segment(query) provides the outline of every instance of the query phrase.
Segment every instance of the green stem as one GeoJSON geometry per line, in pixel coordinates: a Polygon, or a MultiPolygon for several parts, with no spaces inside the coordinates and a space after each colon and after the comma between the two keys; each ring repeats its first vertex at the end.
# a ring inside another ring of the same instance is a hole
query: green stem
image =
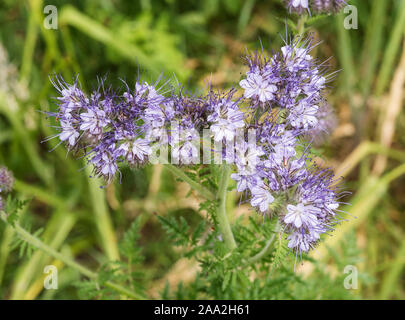
{"type": "MultiPolygon", "coordinates": [[[[22,239],[38,249],[43,251],[56,259],[60,260],[66,265],[76,270],[88,278],[96,280],[98,278],[98,274],[83,266],[79,264],[72,259],[62,254],[44,243],[39,239],[27,231],[18,224],[17,223],[13,226],[15,231],[22,239]]],[[[134,299],[141,300],[145,298],[137,293],[131,291],[120,285],[110,281],[106,281],[104,285],[113,289],[122,294],[134,299]]],[[[0,216],[2,220],[8,224],[7,217],[5,213],[1,213],[0,216]]]]}
{"type": "Polygon", "coordinates": [[[3,232],[3,237],[1,238],[0,247],[0,287],[2,284],[3,278],[6,265],[8,257],[10,252],[14,231],[11,226],[7,225],[3,232]]]}
{"type": "Polygon", "coordinates": [[[226,164],[222,164],[222,171],[221,178],[219,184],[217,198],[219,202],[218,206],[217,215],[217,219],[219,228],[225,242],[229,250],[234,250],[237,246],[229,222],[226,211],[226,195],[229,181],[230,171],[230,166],[226,164]]]}
{"type": "Polygon", "coordinates": [[[28,19],[28,23],[26,31],[26,35],[24,44],[23,53],[23,57],[21,63],[20,80],[29,80],[31,73],[36,42],[38,37],[38,30],[33,12],[31,11],[28,19]]]}
{"type": "MultiPolygon", "coordinates": [[[[113,224],[107,204],[104,191],[99,188],[102,182],[98,179],[88,177],[87,179],[89,184],[90,198],[92,205],[94,216],[94,220],[98,230],[102,246],[109,260],[114,261],[119,261],[120,259],[119,251],[117,243],[117,239],[114,231],[113,224]]],[[[86,166],[86,172],[89,177],[92,173],[90,166],[86,166]]]]}
{"type": "Polygon", "coordinates": [[[307,20],[307,16],[306,15],[302,15],[299,20],[297,26],[297,28],[298,36],[302,36],[304,34],[305,30],[305,24],[307,20]]]}
{"type": "Polygon", "coordinates": [[[266,244],[261,251],[252,257],[247,260],[248,265],[249,264],[253,264],[257,262],[266,256],[271,252],[273,248],[273,244],[277,234],[278,234],[280,227],[279,221],[278,221],[274,231],[274,233],[266,243],[266,244]]]}
{"type": "MultiPolygon", "coordinates": [[[[30,285],[37,275],[42,272],[39,270],[45,265],[49,264],[49,257],[41,251],[37,250],[26,263],[22,264],[18,271],[16,276],[13,281],[13,285],[10,294],[10,300],[18,300],[23,299],[30,285]]],[[[58,250],[66,239],[75,224],[77,217],[71,213],[63,211],[53,213],[44,231],[41,235],[42,241],[47,245],[54,250],[58,250]]]]}
{"type": "Polygon", "coordinates": [[[212,201],[216,198],[214,194],[209,190],[201,185],[197,182],[190,178],[185,172],[178,168],[170,164],[165,164],[165,167],[176,176],[182,180],[188,183],[192,188],[198,192],[207,199],[212,201]]]}

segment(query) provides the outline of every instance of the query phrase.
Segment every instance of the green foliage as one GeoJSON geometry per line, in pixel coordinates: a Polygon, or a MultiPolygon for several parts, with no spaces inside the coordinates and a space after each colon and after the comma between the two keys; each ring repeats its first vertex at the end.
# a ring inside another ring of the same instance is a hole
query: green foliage
{"type": "MultiPolygon", "coordinates": [[[[277,267],[287,259],[288,253],[286,249],[285,237],[282,233],[278,234],[274,250],[269,255],[264,257],[258,265],[248,263],[246,257],[253,256],[263,248],[266,242],[274,233],[275,224],[267,219],[262,226],[254,218],[249,218],[248,225],[244,226],[240,221],[235,224],[234,234],[239,247],[230,253],[217,232],[217,227],[207,229],[206,222],[201,222],[193,231],[183,217],[179,219],[158,217],[172,242],[177,245],[183,247],[185,257],[194,258],[198,261],[201,269],[194,282],[186,287],[181,285],[174,293],[177,298],[181,296],[189,300],[188,294],[194,297],[214,299],[224,297],[228,299],[243,299],[252,292],[248,290],[258,290],[258,288],[252,288],[249,276],[252,272],[269,272],[273,267],[277,267]],[[198,290],[193,293],[189,290],[198,290]]],[[[169,290],[167,286],[162,293],[162,298],[169,297],[169,290]]],[[[264,284],[257,283],[257,287],[264,284]]]]}
{"type": "Polygon", "coordinates": [[[274,251],[272,255],[272,265],[274,268],[278,268],[282,266],[285,266],[286,257],[287,257],[290,250],[287,245],[288,243],[286,234],[281,233],[283,234],[279,234],[276,238],[274,251]]]}
{"type": "MultiPolygon", "coordinates": [[[[13,243],[11,243],[11,250],[18,249],[19,258],[24,258],[22,257],[31,258],[33,253],[33,252],[37,250],[38,249],[26,241],[20,238],[16,237],[15,236],[13,243]]],[[[45,229],[41,228],[31,233],[33,234],[32,235],[38,238],[41,236],[44,230],[45,229]]]]}
{"type": "Polygon", "coordinates": [[[22,201],[14,197],[10,194],[7,197],[6,204],[4,210],[7,214],[7,222],[14,226],[17,221],[19,217],[18,214],[21,209],[30,202],[29,201],[29,200],[22,201]]]}
{"type": "MultiPolygon", "coordinates": [[[[300,264],[300,257],[288,257],[284,235],[280,235],[273,251],[268,259],[263,259],[256,266],[252,267],[241,264],[241,257],[239,253],[225,254],[220,241],[213,245],[210,257],[201,260],[202,269],[196,277],[195,281],[186,285],[181,284],[171,292],[168,283],[162,293],[161,299],[255,299],[259,300],[278,299],[357,299],[356,290],[349,290],[344,287],[344,280],[347,275],[343,272],[345,265],[358,265],[360,252],[356,245],[353,233],[342,245],[340,253],[336,252],[334,256],[338,271],[335,275],[327,270],[324,263],[303,256],[302,261],[306,263],[311,262],[315,268],[309,277],[305,277],[297,273],[298,265],[294,268],[293,260],[298,259],[295,263],[300,264]],[[250,276],[253,272],[255,276],[253,280],[250,276]],[[285,263],[288,259],[290,263],[285,263]]],[[[372,283],[372,279],[367,273],[359,272],[359,280],[365,285],[372,283]]],[[[262,229],[270,228],[266,226],[262,229]]]]}
{"type": "MultiPolygon", "coordinates": [[[[0,54],[0,69],[4,77],[0,83],[0,163],[10,168],[16,177],[16,192],[24,199],[34,199],[28,203],[10,197],[5,200],[8,224],[0,223],[0,298],[29,299],[72,299],[83,298],[102,299],[123,298],[120,294],[106,285],[106,281],[115,281],[137,292],[159,291],[163,299],[234,299],[302,299],[405,298],[403,276],[404,200],[403,180],[388,182],[381,193],[370,192],[366,200],[354,205],[361,214],[361,222],[348,222],[346,230],[356,229],[359,238],[364,239],[361,249],[357,247],[354,232],[332,234],[338,241],[328,249],[325,261],[303,256],[304,267],[300,267],[301,257],[290,254],[284,235],[279,232],[270,218],[264,221],[252,212],[231,222],[239,249],[228,252],[217,230],[215,211],[217,203],[193,196],[184,201],[179,198],[178,187],[170,172],[165,171],[153,181],[154,168],[122,169],[122,179],[100,192],[96,202],[90,199],[101,183],[90,184],[83,162],[77,161],[61,146],[50,152],[58,143],[57,139],[43,141],[58,132],[42,112],[55,110],[53,98],[55,92],[48,80],[48,74],[60,73],[68,80],[78,73],[83,84],[97,85],[97,77],[107,75],[119,87],[121,77],[133,84],[139,70],[155,70],[184,80],[191,91],[200,90],[210,78],[217,87],[227,88],[239,81],[243,71],[240,56],[247,50],[260,48],[260,38],[264,48],[280,47],[287,26],[291,32],[297,29],[297,15],[288,15],[281,1],[220,0],[198,1],[155,0],[151,1],[118,0],[114,1],[0,1],[0,45],[8,55],[8,60],[0,54]],[[43,264],[53,258],[45,254],[38,260],[33,246],[20,239],[13,228],[19,222],[41,241],[49,245],[58,240],[57,252],[62,252],[91,269],[99,272],[96,280],[90,280],[65,264],[59,275],[61,287],[57,290],[37,291],[34,286],[42,277],[43,264]],[[198,262],[199,270],[191,281],[169,286],[170,271],[182,257],[198,262]],[[359,290],[343,289],[344,267],[349,264],[366,268],[368,274],[359,272],[359,290]],[[44,4],[56,4],[61,18],[57,30],[43,30],[42,17],[44,4]],[[275,234],[270,252],[255,264],[247,264],[246,259],[257,254],[275,234]],[[65,236],[60,237],[59,229],[66,221],[73,224],[65,236]],[[122,260],[110,259],[109,252],[119,250],[122,260]],[[21,293],[17,289],[22,282],[28,288],[21,293]],[[300,268],[311,269],[303,276],[300,268]],[[121,238],[118,248],[115,238],[121,238]],[[75,223],[68,221],[73,214],[75,223]],[[155,288],[162,280],[163,286],[155,288]]],[[[389,107],[385,95],[389,94],[401,55],[405,9],[404,1],[350,0],[359,11],[359,30],[342,29],[345,15],[308,17],[306,25],[323,44],[313,49],[321,61],[332,56],[328,63],[336,70],[341,69],[331,87],[330,99],[339,117],[339,134],[321,151],[311,148],[313,159],[326,154],[325,163],[340,164],[362,140],[379,141],[379,128],[389,107]]],[[[354,169],[346,177],[347,184],[354,193],[369,185],[374,155],[387,155],[377,148],[354,162],[345,162],[354,169]]],[[[215,164],[187,168],[188,176],[215,193],[220,174],[215,164]]],[[[401,111],[391,125],[397,130],[392,139],[393,153],[404,150],[405,113],[401,111]]],[[[404,160],[400,154],[387,162],[387,170],[404,160]]],[[[237,199],[229,204],[230,217],[237,211],[237,199]]],[[[146,81],[157,78],[146,73],[146,81]]]]}
{"type": "Polygon", "coordinates": [[[139,220],[134,220],[127,231],[123,236],[119,244],[120,250],[124,259],[120,261],[111,261],[103,264],[98,272],[98,277],[94,280],[77,281],[75,284],[78,289],[78,294],[81,299],[100,299],[104,300],[120,298],[120,293],[110,287],[106,286],[106,282],[114,282],[129,288],[135,292],[142,294],[144,293],[143,281],[144,277],[144,273],[138,270],[144,258],[141,248],[139,246],[138,242],[140,235],[140,224],[139,220]]]}

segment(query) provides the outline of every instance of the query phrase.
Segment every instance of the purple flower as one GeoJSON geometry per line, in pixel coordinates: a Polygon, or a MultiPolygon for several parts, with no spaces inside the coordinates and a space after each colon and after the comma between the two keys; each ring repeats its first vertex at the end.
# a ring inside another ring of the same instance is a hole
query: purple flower
{"type": "Polygon", "coordinates": [[[9,192],[12,190],[14,183],[14,178],[12,172],[8,170],[8,169],[4,167],[0,167],[0,193],[4,192],[5,193],[9,192]]]}
{"type": "Polygon", "coordinates": [[[318,234],[305,233],[298,231],[296,231],[287,237],[287,240],[289,240],[288,247],[297,251],[298,252],[308,252],[311,247],[312,247],[312,243],[317,240],[318,240],[317,236],[318,234]]]}
{"type": "Polygon", "coordinates": [[[307,100],[301,100],[295,108],[290,111],[292,112],[288,115],[287,120],[291,125],[292,127],[297,128],[301,128],[307,130],[314,127],[318,122],[317,114],[318,110],[318,106],[309,104],[307,100]]]}
{"type": "Polygon", "coordinates": [[[298,14],[302,14],[307,11],[309,13],[311,8],[311,10],[317,13],[337,13],[348,3],[344,0],[289,0],[285,0],[286,6],[290,13],[293,12],[298,14]]]}
{"type": "MultiPolygon", "coordinates": [[[[271,214],[279,219],[289,240],[288,246],[296,252],[306,252],[316,245],[322,234],[330,232],[339,221],[338,211],[340,195],[334,185],[333,176],[330,171],[318,169],[309,165],[309,146],[302,146],[302,138],[326,127],[328,114],[325,110],[324,90],[329,79],[325,66],[309,54],[316,45],[311,38],[285,41],[285,45],[277,52],[249,54],[246,59],[249,68],[245,78],[239,83],[244,92],[242,98],[235,98],[236,90],[215,91],[209,86],[208,94],[192,94],[181,87],[176,90],[162,90],[157,83],[153,85],[140,81],[131,90],[127,85],[123,95],[110,89],[106,90],[102,84],[87,97],[81,90],[76,82],[70,85],[58,78],[54,82],[59,92],[57,112],[49,114],[59,121],[59,139],[67,144],[69,149],[80,149],[94,169],[95,174],[104,177],[110,182],[119,170],[120,165],[140,166],[148,163],[153,150],[166,144],[171,153],[172,164],[187,165],[198,163],[202,151],[200,141],[202,135],[207,136],[222,147],[221,154],[229,165],[233,165],[236,170],[230,177],[237,182],[237,189],[258,212],[271,214]]],[[[309,9],[307,0],[293,0],[288,3],[294,11],[309,9]]]]}
{"type": "Polygon", "coordinates": [[[327,138],[330,133],[336,128],[337,124],[337,118],[333,110],[329,104],[323,103],[319,108],[317,115],[317,124],[313,128],[306,132],[305,137],[307,140],[311,140],[315,146],[320,146],[327,138]]]}
{"type": "Polygon", "coordinates": [[[68,141],[68,143],[70,146],[74,146],[76,142],[76,140],[79,136],[80,135],[79,133],[73,126],[70,122],[61,120],[61,125],[62,131],[59,136],[60,140],[63,141],[68,141]]]}
{"type": "Polygon", "coordinates": [[[117,152],[123,156],[130,164],[134,165],[145,162],[152,153],[152,149],[150,146],[150,142],[146,139],[139,138],[132,141],[128,141],[121,144],[118,149],[117,152]]]}
{"type": "Polygon", "coordinates": [[[67,84],[61,77],[56,76],[53,78],[51,78],[51,82],[61,95],[61,96],[56,98],[60,107],[59,111],[61,116],[68,118],[71,116],[70,113],[77,110],[82,108],[84,104],[88,103],[88,99],[82,91],[78,86],[77,80],[76,78],[76,82],[71,85],[67,84]]]}
{"type": "Polygon", "coordinates": [[[102,110],[96,107],[97,108],[90,109],[90,108],[85,112],[80,114],[81,121],[80,130],[87,131],[91,134],[96,135],[97,135],[101,134],[104,127],[108,125],[109,121],[110,120],[106,118],[106,113],[102,110]]]}
{"type": "Polygon", "coordinates": [[[250,175],[238,172],[239,173],[233,173],[231,174],[231,178],[236,181],[237,181],[237,190],[238,192],[242,192],[246,190],[246,189],[250,189],[254,187],[259,184],[260,184],[258,181],[258,177],[254,175],[250,175]]]}
{"type": "Polygon", "coordinates": [[[221,141],[225,138],[226,141],[233,141],[236,134],[237,129],[243,128],[245,124],[243,120],[244,115],[242,112],[238,111],[229,110],[227,114],[227,118],[218,118],[216,122],[211,125],[210,130],[213,132],[215,141],[221,141]]]}
{"type": "Polygon", "coordinates": [[[345,0],[313,0],[312,7],[315,12],[320,13],[336,13],[340,11],[347,3],[345,0]]]}
{"type": "Polygon", "coordinates": [[[286,232],[292,234],[288,237],[289,243],[289,247],[301,252],[305,252],[314,247],[321,237],[319,235],[332,231],[334,226],[339,222],[339,217],[335,214],[339,206],[338,198],[342,195],[337,193],[334,185],[333,176],[331,172],[327,170],[314,170],[298,183],[292,198],[298,204],[288,204],[286,208],[286,213],[283,219],[286,232]]]}
{"type": "Polygon", "coordinates": [[[199,160],[200,148],[200,137],[199,133],[196,129],[192,128],[185,128],[179,124],[172,126],[171,137],[172,138],[170,144],[172,147],[172,151],[171,153],[173,162],[179,164],[188,164],[195,163],[199,160]]]}
{"type": "Polygon", "coordinates": [[[287,224],[293,224],[296,228],[300,228],[302,225],[311,226],[316,226],[317,224],[317,220],[316,216],[313,211],[316,209],[310,206],[306,206],[301,203],[300,203],[295,206],[291,204],[287,205],[287,210],[288,212],[283,221],[287,224]]]}
{"type": "MultiPolygon", "coordinates": [[[[257,128],[268,126],[271,132],[275,132],[272,127],[276,124],[281,128],[294,131],[293,135],[298,136],[315,127],[318,121],[318,106],[323,104],[323,92],[328,79],[325,75],[325,65],[320,63],[310,55],[310,51],[317,45],[313,43],[312,38],[297,40],[285,41],[285,45],[278,51],[271,54],[271,58],[264,52],[252,54],[247,57],[249,70],[246,74],[246,79],[240,80],[240,85],[244,91],[244,96],[248,102],[251,116],[257,128]],[[257,105],[261,105],[258,111],[257,105]]],[[[261,133],[261,140],[265,139],[265,135],[261,133]]]]}
{"type": "Polygon", "coordinates": [[[302,13],[303,11],[308,10],[309,12],[309,7],[308,0],[287,0],[286,3],[287,7],[290,12],[302,13]]]}
{"type": "Polygon", "coordinates": [[[232,174],[231,177],[233,180],[237,181],[237,188],[238,192],[242,192],[247,189],[250,190],[256,186],[263,186],[263,182],[259,172],[260,168],[262,164],[262,159],[265,154],[263,148],[255,143],[256,141],[253,142],[249,141],[247,142],[241,139],[243,137],[237,137],[235,144],[235,148],[232,159],[227,159],[227,162],[236,164],[237,172],[232,174]]]}
{"type": "Polygon", "coordinates": [[[273,100],[274,95],[277,90],[277,86],[263,79],[261,75],[253,72],[247,73],[247,79],[241,80],[239,85],[245,90],[244,95],[247,98],[257,98],[261,102],[265,102],[273,100]]]}
{"type": "Polygon", "coordinates": [[[250,202],[252,206],[257,207],[258,207],[261,212],[263,213],[267,211],[269,207],[270,204],[274,201],[274,197],[270,194],[270,192],[263,187],[259,186],[255,186],[251,189],[252,197],[252,198],[250,202]]]}
{"type": "Polygon", "coordinates": [[[94,165],[94,170],[95,174],[101,176],[105,177],[108,182],[112,180],[116,173],[118,169],[117,162],[117,157],[119,153],[116,152],[115,145],[111,145],[107,148],[102,150],[96,150],[98,149],[93,150],[94,156],[90,158],[89,162],[94,165]]]}
{"type": "Polygon", "coordinates": [[[12,172],[8,170],[8,169],[4,167],[0,167],[0,211],[3,210],[5,205],[1,194],[5,194],[11,192],[14,184],[14,178],[12,172]]]}

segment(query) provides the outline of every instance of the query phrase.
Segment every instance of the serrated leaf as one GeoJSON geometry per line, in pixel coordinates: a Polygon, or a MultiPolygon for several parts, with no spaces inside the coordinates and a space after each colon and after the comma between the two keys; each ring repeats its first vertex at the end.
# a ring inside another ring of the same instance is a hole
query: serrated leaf
{"type": "Polygon", "coordinates": [[[231,278],[233,274],[233,272],[228,272],[226,273],[225,274],[224,279],[222,283],[222,291],[225,291],[227,289],[230,282],[231,278]]]}

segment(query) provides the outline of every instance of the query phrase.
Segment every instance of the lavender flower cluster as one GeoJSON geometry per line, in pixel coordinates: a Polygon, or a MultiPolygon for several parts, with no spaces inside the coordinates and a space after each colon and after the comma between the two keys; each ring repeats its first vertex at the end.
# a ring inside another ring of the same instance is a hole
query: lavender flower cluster
{"type": "Polygon", "coordinates": [[[289,12],[293,12],[298,14],[302,14],[306,12],[310,13],[311,10],[317,13],[337,13],[347,4],[346,0],[285,0],[285,4],[289,12]]]}
{"type": "Polygon", "coordinates": [[[323,97],[327,82],[332,75],[325,75],[326,69],[324,63],[319,63],[309,53],[315,45],[310,38],[306,40],[300,39],[288,43],[278,52],[269,57],[256,53],[247,57],[248,70],[245,78],[240,83],[251,111],[251,124],[258,129],[257,148],[262,150],[255,167],[248,168],[244,163],[235,163],[238,171],[231,177],[238,181],[238,191],[242,192],[247,190],[251,195],[250,204],[263,213],[277,213],[282,222],[285,231],[289,233],[289,247],[306,252],[318,242],[320,235],[331,230],[338,221],[337,211],[339,204],[338,199],[341,195],[334,186],[333,174],[327,170],[318,170],[308,159],[308,148],[300,151],[300,138],[310,135],[319,134],[329,127],[325,116],[330,110],[323,97]]]}
{"type": "Polygon", "coordinates": [[[2,196],[6,195],[8,193],[12,190],[14,183],[14,178],[12,173],[8,169],[4,167],[0,167],[0,211],[4,209],[4,200],[2,196]]]}
{"type": "Polygon", "coordinates": [[[277,216],[288,235],[289,247],[298,252],[306,252],[315,246],[322,234],[329,232],[338,221],[339,194],[331,171],[318,169],[309,159],[309,148],[302,143],[303,137],[327,130],[325,111],[328,107],[323,97],[327,82],[331,76],[326,74],[326,65],[313,58],[309,53],[315,45],[311,38],[286,41],[280,51],[267,56],[265,52],[249,54],[246,58],[248,69],[246,76],[239,83],[243,91],[243,97],[237,97],[237,90],[215,91],[209,87],[208,94],[192,95],[183,90],[165,89],[165,86],[138,81],[133,91],[126,85],[123,93],[119,94],[101,84],[89,97],[83,92],[77,82],[69,85],[59,77],[54,77],[53,82],[61,95],[56,99],[59,107],[56,113],[50,113],[60,124],[58,138],[70,148],[81,152],[94,167],[95,175],[104,176],[109,182],[116,174],[120,163],[138,166],[148,163],[154,150],[165,147],[171,150],[171,164],[186,165],[199,158],[201,153],[200,137],[204,134],[204,139],[213,139],[215,144],[223,146],[219,151],[224,160],[235,169],[231,177],[237,184],[237,189],[260,214],[277,216]]]}

